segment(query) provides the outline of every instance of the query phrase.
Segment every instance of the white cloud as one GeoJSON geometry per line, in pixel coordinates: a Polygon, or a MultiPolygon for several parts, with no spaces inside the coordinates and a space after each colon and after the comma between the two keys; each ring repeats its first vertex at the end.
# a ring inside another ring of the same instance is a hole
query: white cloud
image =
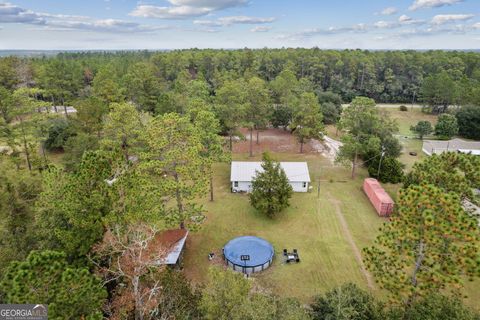
{"type": "Polygon", "coordinates": [[[412,20],[413,19],[406,15],[401,15],[398,20],[400,22],[408,22],[412,20]]]}
{"type": "Polygon", "coordinates": [[[406,15],[402,15],[398,18],[398,22],[403,25],[411,25],[415,24],[417,25],[424,24],[425,22],[425,20],[416,20],[406,15]]]}
{"type": "Polygon", "coordinates": [[[138,23],[122,21],[123,20],[107,19],[102,20],[82,21],[54,21],[47,24],[47,29],[64,30],[87,30],[99,32],[125,33],[148,32],[169,28],[170,27],[164,26],[146,26],[138,24],[138,23]]]}
{"type": "Polygon", "coordinates": [[[456,4],[464,1],[462,0],[415,0],[413,4],[409,7],[409,10],[413,11],[418,9],[425,8],[434,8],[456,4]]]}
{"type": "Polygon", "coordinates": [[[290,39],[294,39],[310,37],[317,35],[329,35],[345,33],[362,33],[368,30],[367,24],[361,23],[348,27],[330,27],[327,29],[316,28],[306,29],[300,32],[295,33],[290,35],[290,39]]]}
{"type": "Polygon", "coordinates": [[[398,21],[378,21],[373,24],[374,27],[380,29],[391,29],[398,28],[410,25],[420,25],[425,23],[425,21],[423,20],[415,20],[405,15],[403,15],[398,18],[398,21]]]}
{"type": "Polygon", "coordinates": [[[166,0],[175,6],[187,6],[201,8],[209,8],[214,10],[218,10],[235,7],[246,5],[249,2],[246,0],[166,0]]]}
{"type": "Polygon", "coordinates": [[[268,26],[257,26],[249,30],[252,32],[266,32],[270,31],[272,27],[268,26]]]}
{"type": "Polygon", "coordinates": [[[265,24],[274,22],[276,19],[273,17],[269,17],[265,18],[261,17],[237,16],[229,16],[227,17],[222,17],[216,20],[194,20],[193,23],[199,25],[213,27],[230,26],[236,24],[265,24]]]}
{"type": "Polygon", "coordinates": [[[397,22],[393,21],[378,21],[374,23],[374,27],[376,28],[383,29],[390,29],[399,27],[401,25],[397,22]]]}
{"type": "Polygon", "coordinates": [[[395,7],[388,7],[384,9],[379,13],[382,15],[392,15],[398,12],[398,9],[395,7]]]}
{"type": "Polygon", "coordinates": [[[148,26],[126,21],[113,19],[95,19],[88,17],[82,16],[55,14],[36,12],[8,3],[0,3],[0,23],[18,23],[39,25],[46,29],[53,30],[87,30],[101,32],[126,33],[141,32],[151,32],[157,30],[167,28],[164,26],[148,26]]]}
{"type": "Polygon", "coordinates": [[[234,7],[242,6],[247,4],[247,0],[167,0],[172,6],[159,6],[140,4],[130,13],[131,16],[147,18],[166,19],[184,19],[203,16],[216,11],[234,7]]]}
{"type": "Polygon", "coordinates": [[[219,27],[224,25],[221,22],[213,20],[194,20],[193,23],[197,25],[212,27],[219,27]]]}
{"type": "Polygon", "coordinates": [[[232,16],[228,17],[224,17],[217,19],[221,22],[227,25],[232,24],[258,24],[271,23],[275,21],[275,18],[271,17],[264,18],[260,17],[237,16],[236,16],[232,16]]]}
{"type": "Polygon", "coordinates": [[[212,10],[205,8],[201,8],[186,6],[162,7],[155,6],[149,5],[140,5],[135,8],[129,15],[136,17],[150,18],[163,19],[184,19],[193,17],[197,17],[205,15],[211,12],[212,10]]]}
{"type": "Polygon", "coordinates": [[[468,20],[474,17],[474,15],[472,14],[446,14],[444,15],[437,15],[432,18],[431,23],[431,24],[436,25],[440,25],[453,22],[464,21],[468,20]]]}
{"type": "Polygon", "coordinates": [[[14,5],[10,3],[0,3],[0,23],[19,23],[40,24],[44,24],[46,21],[39,15],[33,11],[24,9],[18,6],[14,5]]]}
{"type": "Polygon", "coordinates": [[[474,24],[472,26],[473,29],[480,29],[480,22],[478,22],[474,24]]]}

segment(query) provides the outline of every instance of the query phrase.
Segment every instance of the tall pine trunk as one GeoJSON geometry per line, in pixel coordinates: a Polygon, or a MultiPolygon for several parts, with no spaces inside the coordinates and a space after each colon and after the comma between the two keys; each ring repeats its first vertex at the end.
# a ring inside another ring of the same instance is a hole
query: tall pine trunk
{"type": "MultiPolygon", "coordinates": [[[[413,287],[417,287],[418,285],[417,275],[423,264],[423,261],[425,257],[425,243],[421,240],[418,246],[418,250],[416,254],[415,266],[413,272],[412,271],[411,283],[413,287]]],[[[409,306],[413,303],[416,297],[416,295],[414,292],[408,299],[406,303],[408,307],[409,306]]]]}
{"type": "Polygon", "coordinates": [[[16,118],[20,121],[20,125],[22,133],[22,137],[24,148],[26,159],[29,171],[32,171],[32,167],[30,159],[30,155],[26,138],[26,133],[25,133],[23,121],[21,117],[16,118]]]}
{"type": "Polygon", "coordinates": [[[351,178],[354,179],[355,179],[356,168],[358,159],[358,154],[357,150],[355,150],[354,161],[353,159],[352,168],[352,173],[351,178]]]}
{"type": "Polygon", "coordinates": [[[259,131],[257,128],[256,135],[256,144],[259,145],[259,131]]]}
{"type": "Polygon", "coordinates": [[[180,223],[180,229],[185,229],[185,222],[183,218],[183,211],[184,211],[182,199],[180,191],[178,186],[179,182],[178,174],[176,173],[174,173],[174,178],[176,185],[176,198],[178,211],[181,217],[182,217],[180,223]]]}
{"type": "Polygon", "coordinates": [[[251,157],[253,157],[253,128],[254,127],[250,128],[250,140],[249,155],[251,157]]]}

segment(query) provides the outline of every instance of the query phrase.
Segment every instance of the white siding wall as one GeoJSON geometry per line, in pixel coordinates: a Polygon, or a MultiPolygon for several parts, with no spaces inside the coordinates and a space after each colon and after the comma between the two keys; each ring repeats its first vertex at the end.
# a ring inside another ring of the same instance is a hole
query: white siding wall
{"type": "MultiPolygon", "coordinates": [[[[233,193],[234,192],[251,192],[252,184],[251,182],[241,181],[239,181],[237,187],[235,187],[235,183],[233,181],[231,184],[233,193]]],[[[307,182],[291,182],[290,184],[292,187],[294,192],[306,192],[308,191],[309,183],[307,182]],[[304,186],[305,183],[305,188],[304,186]]]]}
{"type": "Polygon", "coordinates": [[[307,192],[308,190],[309,183],[307,182],[291,182],[290,184],[292,187],[294,192],[307,192]],[[304,186],[305,184],[305,188],[304,186]]]}
{"type": "Polygon", "coordinates": [[[232,191],[237,192],[251,192],[252,184],[251,182],[241,181],[240,182],[239,180],[238,185],[236,188],[234,182],[232,182],[232,191]]]}

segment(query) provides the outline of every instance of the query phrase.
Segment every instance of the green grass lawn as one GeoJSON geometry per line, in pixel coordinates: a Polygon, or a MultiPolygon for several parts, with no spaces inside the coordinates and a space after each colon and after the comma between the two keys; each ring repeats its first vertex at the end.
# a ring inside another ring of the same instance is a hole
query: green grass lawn
{"type": "Polygon", "coordinates": [[[422,151],[422,141],[415,137],[410,130],[411,126],[416,124],[423,119],[431,122],[433,127],[437,121],[437,116],[423,113],[420,108],[409,108],[408,111],[401,111],[397,108],[382,108],[382,111],[390,115],[391,118],[396,119],[399,126],[399,133],[398,137],[403,147],[402,154],[399,159],[403,163],[406,165],[406,169],[410,170],[413,165],[416,161],[420,161],[427,156],[422,151]],[[411,156],[409,152],[416,152],[418,156],[411,156]]]}
{"type": "MultiPolygon", "coordinates": [[[[249,204],[248,196],[244,194],[231,194],[229,184],[230,167],[226,164],[218,164],[215,169],[215,202],[204,201],[207,211],[207,220],[200,232],[191,235],[185,256],[185,269],[190,278],[197,282],[204,280],[209,266],[213,264],[207,260],[208,253],[212,251],[220,253],[223,246],[232,238],[244,235],[255,235],[265,238],[273,244],[276,252],[276,258],[271,269],[254,276],[261,285],[283,296],[294,296],[306,302],[314,295],[348,281],[355,282],[366,289],[366,280],[349,244],[344,237],[331,198],[341,201],[341,208],[353,237],[359,249],[372,243],[378,229],[384,220],[377,216],[361,189],[361,182],[366,172],[360,171],[360,177],[352,181],[349,177],[349,170],[341,167],[332,167],[329,161],[315,155],[277,154],[276,159],[287,161],[308,161],[311,178],[315,181],[321,178],[320,198],[317,197],[317,181],[314,190],[308,193],[294,193],[290,207],[273,220],[256,212],[249,204]],[[292,265],[283,264],[281,253],[284,248],[291,250],[295,248],[299,250],[301,263],[292,265]]],[[[252,159],[242,155],[235,155],[236,159],[252,159]]]]}
{"type": "Polygon", "coordinates": [[[390,117],[397,120],[399,127],[399,133],[402,135],[414,135],[410,130],[410,126],[417,124],[419,121],[424,120],[431,122],[432,126],[435,126],[438,116],[424,113],[419,108],[409,109],[406,111],[401,111],[396,108],[381,108],[382,112],[385,112],[390,115],[390,117]]]}
{"type": "MultiPolygon", "coordinates": [[[[347,282],[353,282],[368,290],[366,279],[342,230],[332,199],[338,200],[349,229],[358,249],[371,245],[385,219],[379,218],[361,189],[362,180],[367,176],[365,169],[360,169],[355,180],[350,180],[350,170],[342,167],[333,167],[329,161],[318,155],[284,154],[273,154],[275,159],[285,161],[307,161],[314,188],[308,193],[295,193],[292,199],[290,208],[272,220],[260,214],[251,207],[246,194],[231,194],[229,181],[230,169],[229,164],[217,164],[214,171],[215,201],[203,200],[207,213],[207,219],[201,230],[191,234],[187,243],[184,264],[186,275],[196,283],[202,283],[206,278],[208,268],[215,264],[224,265],[221,256],[221,249],[232,238],[244,235],[253,235],[263,237],[274,245],[276,255],[272,267],[263,272],[254,275],[255,281],[265,289],[285,297],[297,297],[303,302],[309,302],[313,296],[347,282]],[[282,262],[282,251],[285,247],[291,251],[294,247],[299,251],[301,263],[288,265],[282,262]],[[217,259],[211,263],[207,258],[208,252],[217,252],[217,259]],[[317,186],[320,177],[320,198],[317,197],[317,186]]],[[[478,302],[480,298],[479,281],[467,283],[465,293],[470,297],[465,301],[468,305],[478,308],[478,302]]],[[[400,185],[385,185],[386,190],[395,198],[400,185]]],[[[260,160],[258,154],[255,158],[236,154],[234,160],[260,160]]],[[[386,294],[376,286],[372,293],[381,299],[386,294]]]]}

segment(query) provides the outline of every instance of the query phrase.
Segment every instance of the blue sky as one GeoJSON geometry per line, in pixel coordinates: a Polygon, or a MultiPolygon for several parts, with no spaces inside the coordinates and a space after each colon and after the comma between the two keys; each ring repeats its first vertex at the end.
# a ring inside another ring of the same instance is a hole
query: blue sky
{"type": "Polygon", "coordinates": [[[186,48],[301,47],[383,49],[480,49],[480,0],[260,0],[147,0],[143,1],[123,0],[11,0],[7,2],[0,0],[0,49],[163,49],[186,48]]]}

